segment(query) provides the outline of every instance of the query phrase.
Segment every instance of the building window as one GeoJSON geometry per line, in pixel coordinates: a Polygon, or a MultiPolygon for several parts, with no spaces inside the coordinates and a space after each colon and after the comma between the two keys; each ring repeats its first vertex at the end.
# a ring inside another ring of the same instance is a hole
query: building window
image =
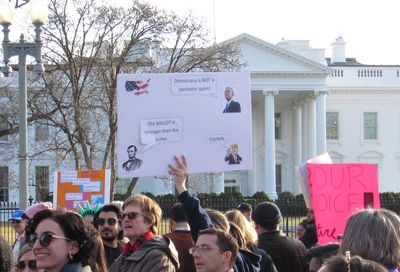
{"type": "Polygon", "coordinates": [[[9,200],[9,171],[8,167],[4,166],[1,166],[0,169],[0,202],[8,202],[9,200]]]}
{"type": "Polygon", "coordinates": [[[282,138],[282,128],[281,123],[282,125],[281,118],[281,113],[275,113],[275,140],[281,140],[282,138]]]}
{"type": "Polygon", "coordinates": [[[45,121],[41,121],[43,122],[36,122],[35,127],[35,137],[36,141],[40,141],[47,140],[49,137],[49,126],[47,122],[45,121]]]}
{"type": "Polygon", "coordinates": [[[224,180],[224,192],[227,193],[240,192],[240,186],[237,184],[235,179],[230,179],[232,180],[224,180]]]}
{"type": "Polygon", "coordinates": [[[36,166],[35,168],[36,194],[36,200],[39,201],[45,201],[49,193],[49,167],[47,166],[36,166]]]}
{"type": "Polygon", "coordinates": [[[239,187],[240,186],[228,186],[230,187],[225,187],[225,193],[229,193],[240,192],[239,187]]]}
{"type": "MultiPolygon", "coordinates": [[[[8,128],[8,124],[6,119],[2,116],[0,116],[0,131],[7,130],[8,128]]],[[[9,140],[8,135],[3,135],[5,136],[0,137],[0,141],[7,141],[9,140]]]]}
{"type": "Polygon", "coordinates": [[[282,166],[281,164],[277,164],[275,168],[276,172],[276,193],[278,193],[278,194],[282,192],[282,166]]]}
{"type": "Polygon", "coordinates": [[[377,113],[375,112],[364,112],[363,117],[363,124],[364,140],[377,140],[377,113]]]}
{"type": "Polygon", "coordinates": [[[326,136],[328,140],[338,140],[339,138],[339,121],[338,116],[339,118],[339,113],[337,112],[327,112],[326,115],[326,136]]]}

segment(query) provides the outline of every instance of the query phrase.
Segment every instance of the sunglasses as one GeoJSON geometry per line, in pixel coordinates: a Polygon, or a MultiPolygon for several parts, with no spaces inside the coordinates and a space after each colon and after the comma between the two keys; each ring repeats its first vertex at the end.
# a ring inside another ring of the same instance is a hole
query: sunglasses
{"type": "Polygon", "coordinates": [[[118,222],[119,222],[121,221],[114,218],[110,218],[106,219],[102,218],[98,218],[100,219],[96,219],[98,220],[96,221],[97,225],[102,226],[106,224],[106,222],[109,226],[113,226],[118,222]]]}
{"type": "Polygon", "coordinates": [[[33,270],[37,269],[37,263],[35,259],[31,259],[33,260],[23,260],[19,261],[16,265],[17,270],[24,270],[27,265],[29,268],[29,269],[33,270]]]}
{"type": "Polygon", "coordinates": [[[137,212],[129,212],[127,213],[123,213],[122,215],[122,219],[125,219],[125,217],[128,217],[128,219],[132,220],[136,218],[139,215],[143,215],[144,217],[144,214],[137,212]]]}
{"type": "Polygon", "coordinates": [[[49,232],[44,232],[39,236],[35,234],[30,234],[27,238],[27,242],[29,245],[29,246],[33,247],[36,241],[39,240],[40,245],[43,247],[48,247],[54,238],[59,239],[67,240],[68,241],[72,241],[68,238],[59,236],[53,234],[49,232]]]}
{"type": "Polygon", "coordinates": [[[13,223],[19,224],[22,223],[22,220],[11,220],[12,224],[13,223]]]}

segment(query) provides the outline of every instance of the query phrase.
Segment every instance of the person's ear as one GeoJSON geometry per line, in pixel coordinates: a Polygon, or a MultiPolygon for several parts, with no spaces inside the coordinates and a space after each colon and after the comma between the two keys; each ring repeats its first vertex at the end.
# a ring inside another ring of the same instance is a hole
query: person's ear
{"type": "Polygon", "coordinates": [[[253,221],[254,228],[257,234],[259,234],[260,229],[260,225],[253,221]]]}
{"type": "Polygon", "coordinates": [[[71,241],[70,244],[70,246],[68,254],[70,255],[74,255],[78,253],[79,251],[79,243],[76,241],[71,241]]]}
{"type": "Polygon", "coordinates": [[[232,256],[232,252],[230,251],[225,251],[223,257],[223,263],[227,264],[230,268],[230,263],[232,256]]]}
{"type": "Polygon", "coordinates": [[[150,231],[151,229],[151,228],[154,224],[152,221],[147,218],[144,218],[144,222],[147,226],[149,229],[150,231]]]}

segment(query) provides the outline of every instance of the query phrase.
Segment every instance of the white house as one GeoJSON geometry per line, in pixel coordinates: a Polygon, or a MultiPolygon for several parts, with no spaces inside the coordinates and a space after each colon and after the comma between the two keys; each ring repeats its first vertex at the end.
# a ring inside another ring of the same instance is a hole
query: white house
{"type": "MultiPolygon", "coordinates": [[[[202,186],[199,191],[240,191],[245,195],[251,195],[258,191],[264,191],[273,197],[278,193],[284,191],[300,193],[295,166],[318,154],[328,152],[334,162],[370,162],[378,164],[380,192],[400,190],[400,65],[365,65],[357,62],[355,58],[346,58],[344,41],[340,36],[333,42],[329,51],[311,48],[308,41],[300,40],[293,41],[284,40],[274,45],[247,34],[242,34],[227,41],[236,43],[241,49],[243,57],[242,61],[247,64],[246,69],[251,72],[251,82],[253,114],[253,169],[249,171],[227,172],[214,175],[206,180],[213,186],[202,186]]],[[[154,193],[163,193],[172,192],[172,184],[167,181],[149,182],[154,178],[143,178],[138,183],[135,192],[150,191],[154,193]]]]}
{"type": "MultiPolygon", "coordinates": [[[[274,45],[247,34],[242,34],[227,41],[236,43],[241,49],[244,63],[251,76],[253,131],[253,169],[249,171],[215,173],[208,177],[209,184],[201,187],[199,191],[226,191],[239,190],[245,195],[251,195],[258,191],[264,191],[273,197],[278,193],[284,191],[300,193],[295,167],[307,159],[327,151],[335,162],[372,162],[378,164],[380,191],[400,191],[400,65],[366,65],[357,62],[355,58],[346,58],[344,40],[340,37],[333,42],[330,50],[310,48],[309,41],[301,40],[284,40],[274,45]]],[[[17,146],[13,145],[13,151],[6,151],[5,147],[8,140],[4,139],[0,146],[0,201],[17,199],[17,189],[10,188],[10,178],[18,175],[18,162],[16,158],[10,159],[8,154],[17,154],[17,146]]],[[[30,162],[31,184],[30,194],[35,198],[35,184],[48,182],[50,192],[52,188],[52,173],[55,168],[54,163],[48,156],[43,159],[38,158],[30,162]]],[[[134,192],[148,191],[157,194],[173,192],[171,182],[150,177],[140,179],[134,192]]],[[[38,134],[45,133],[45,128],[30,126],[30,142],[34,145],[38,134]]],[[[124,181],[120,182],[119,187],[124,187],[124,181]]]]}

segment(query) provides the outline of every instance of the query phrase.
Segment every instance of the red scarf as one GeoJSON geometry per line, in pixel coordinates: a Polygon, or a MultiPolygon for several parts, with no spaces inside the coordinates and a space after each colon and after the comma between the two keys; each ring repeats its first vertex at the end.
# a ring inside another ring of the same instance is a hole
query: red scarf
{"type": "Polygon", "coordinates": [[[130,242],[125,245],[123,249],[123,254],[125,255],[129,255],[133,253],[138,250],[143,243],[150,240],[154,237],[154,234],[150,231],[149,231],[144,234],[136,239],[136,240],[133,244],[131,243],[130,242]]]}

